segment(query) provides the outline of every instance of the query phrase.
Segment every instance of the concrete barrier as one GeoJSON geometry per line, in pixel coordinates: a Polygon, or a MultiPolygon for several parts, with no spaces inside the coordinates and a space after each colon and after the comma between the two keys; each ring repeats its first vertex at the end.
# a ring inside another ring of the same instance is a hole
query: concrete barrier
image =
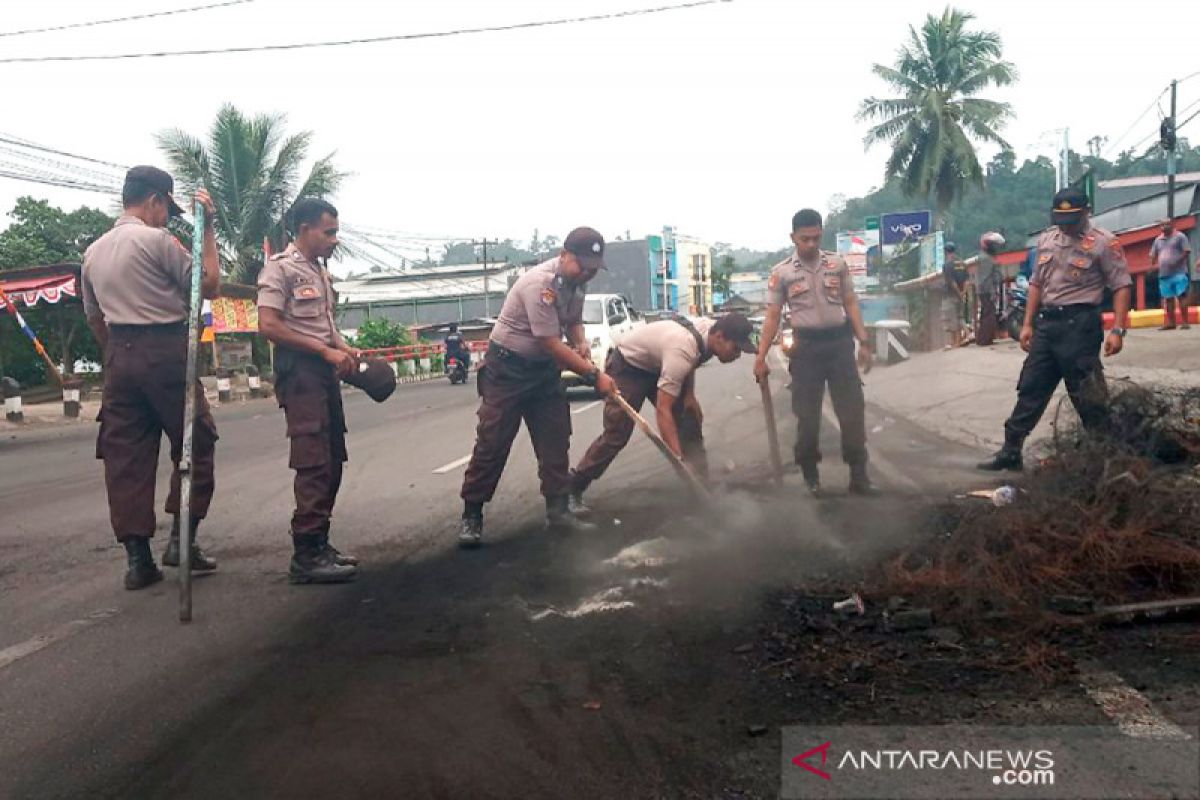
{"type": "Polygon", "coordinates": [[[15,423],[24,423],[24,418],[20,385],[15,379],[3,376],[0,380],[0,385],[4,399],[5,417],[8,422],[15,423]]]}

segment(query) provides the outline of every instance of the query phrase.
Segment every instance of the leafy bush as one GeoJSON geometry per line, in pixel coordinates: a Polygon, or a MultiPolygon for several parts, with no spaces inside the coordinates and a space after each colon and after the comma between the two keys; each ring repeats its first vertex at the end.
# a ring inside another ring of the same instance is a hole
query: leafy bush
{"type": "Polygon", "coordinates": [[[374,349],[404,346],[412,344],[412,338],[408,330],[401,324],[382,318],[373,318],[364,321],[358,329],[358,333],[351,341],[352,346],[361,349],[374,349]]]}

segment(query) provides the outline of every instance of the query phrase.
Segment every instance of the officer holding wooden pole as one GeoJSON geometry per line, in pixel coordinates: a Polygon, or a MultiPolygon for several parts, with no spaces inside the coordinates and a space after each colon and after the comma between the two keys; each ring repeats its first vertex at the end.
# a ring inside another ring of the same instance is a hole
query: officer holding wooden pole
{"type": "Polygon", "coordinates": [[[799,428],[794,458],[811,493],[820,493],[818,465],[820,461],[819,436],[826,383],[841,430],[842,457],[850,469],[850,493],[871,495],[875,491],[868,477],[865,423],[865,401],[858,369],[869,371],[872,356],[861,312],[844,259],[819,249],[824,224],[818,211],[804,208],[793,216],[791,238],[796,251],[773,269],[768,280],[768,307],[754,370],[758,382],[765,381],[770,371],[766,361],[780,324],[783,306],[786,302],[795,339],[790,356],[791,391],[799,428]],[[854,341],[858,343],[857,366],[854,341]]]}
{"type": "Polygon", "coordinates": [[[537,458],[548,527],[559,530],[588,529],[596,527],[576,518],[569,509],[571,478],[569,472],[570,411],[559,373],[564,368],[575,372],[604,396],[615,390],[613,380],[592,362],[582,322],[585,285],[603,268],[604,239],[596,230],[581,226],[567,236],[559,255],[529,270],[510,288],[491,336],[485,361],[476,374],[480,401],[476,444],[460,492],[465,504],[459,534],[459,546],[472,549],[482,544],[484,504],[492,499],[522,420],[527,425],[537,458]]]}
{"type": "MultiPolygon", "coordinates": [[[[175,467],[165,510],[175,518],[163,564],[179,566],[180,492],[179,464],[183,438],[185,391],[195,391],[196,417],[192,464],[192,530],[206,515],[214,492],[214,453],[217,431],[201,387],[185,385],[188,317],[200,309],[189,309],[192,256],[165,228],[170,219],[183,213],[173,197],[173,180],[169,174],[152,166],[136,166],[127,172],[122,192],[123,213],[112,228],[89,247],[84,256],[81,282],[84,308],[90,327],[104,351],[104,387],[96,452],[103,459],[111,522],[117,540],[124,544],[128,558],[125,588],[136,591],[163,579],[148,545],[156,526],[154,504],[157,463],[162,434],[167,434],[175,467]]],[[[201,291],[205,298],[216,297],[220,282],[219,261],[213,224],[214,206],[204,190],[195,195],[206,211],[203,234],[201,291]]],[[[192,571],[213,571],[217,565],[193,541],[189,556],[192,571]]]]}

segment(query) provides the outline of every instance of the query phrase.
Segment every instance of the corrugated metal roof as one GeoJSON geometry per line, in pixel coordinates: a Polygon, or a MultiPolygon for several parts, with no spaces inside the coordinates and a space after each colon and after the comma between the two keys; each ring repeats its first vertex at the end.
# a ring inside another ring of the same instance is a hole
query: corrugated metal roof
{"type": "MultiPolygon", "coordinates": [[[[341,305],[376,303],[399,303],[421,300],[481,296],[485,294],[485,279],[482,265],[464,265],[452,267],[439,267],[388,274],[376,274],[365,278],[338,282],[333,285],[341,305]]],[[[509,277],[520,274],[526,268],[515,265],[498,264],[490,265],[486,280],[486,289],[489,296],[502,297],[508,292],[509,277]]]]}

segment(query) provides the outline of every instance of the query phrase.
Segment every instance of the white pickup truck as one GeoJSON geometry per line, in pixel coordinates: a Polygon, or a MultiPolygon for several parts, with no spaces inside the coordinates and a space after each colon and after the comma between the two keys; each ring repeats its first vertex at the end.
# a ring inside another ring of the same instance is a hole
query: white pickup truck
{"type": "MultiPolygon", "coordinates": [[[[610,351],[627,332],[646,323],[625,297],[615,294],[589,294],[584,298],[583,319],[586,339],[589,343],[593,362],[603,368],[610,351]]],[[[564,386],[568,388],[582,385],[579,376],[569,370],[564,370],[561,375],[564,386]]]]}

